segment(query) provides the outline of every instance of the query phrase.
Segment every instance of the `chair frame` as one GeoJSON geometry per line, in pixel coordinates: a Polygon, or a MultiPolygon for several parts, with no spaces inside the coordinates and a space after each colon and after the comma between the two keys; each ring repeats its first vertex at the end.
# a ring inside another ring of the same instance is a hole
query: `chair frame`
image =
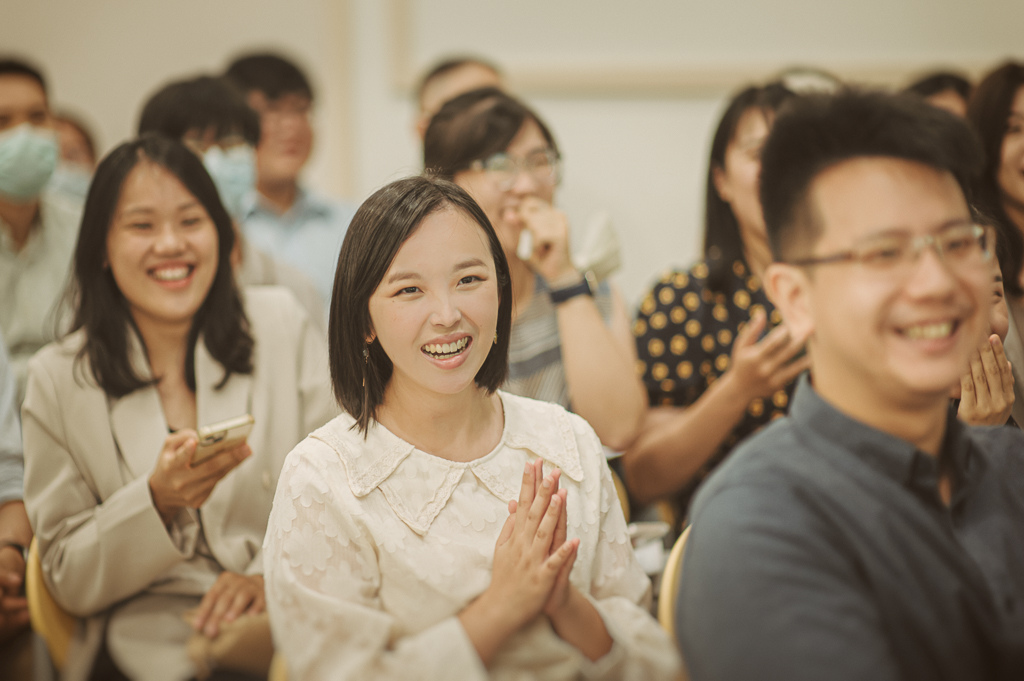
{"type": "Polygon", "coordinates": [[[677,539],[669,554],[661,578],[657,614],[659,622],[672,638],[676,639],[675,622],[676,601],[678,595],[679,579],[681,575],[685,545],[690,533],[690,526],[688,525],[677,539]]]}
{"type": "Polygon", "coordinates": [[[76,618],[59,605],[50,592],[45,581],[36,537],[30,543],[25,582],[31,624],[34,631],[44,640],[51,659],[58,672],[62,670],[66,662],[69,648],[78,622],[76,618]]]}

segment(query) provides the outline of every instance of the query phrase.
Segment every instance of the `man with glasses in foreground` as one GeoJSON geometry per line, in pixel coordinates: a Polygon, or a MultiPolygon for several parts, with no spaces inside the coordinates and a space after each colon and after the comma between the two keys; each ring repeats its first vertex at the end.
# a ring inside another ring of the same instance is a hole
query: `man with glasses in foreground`
{"type": "Polygon", "coordinates": [[[679,591],[676,632],[693,679],[1024,679],[1024,437],[1016,428],[969,428],[950,415],[948,395],[989,329],[993,268],[991,228],[973,225],[967,199],[968,178],[980,165],[980,153],[971,132],[954,116],[908,99],[872,92],[809,97],[779,116],[763,152],[761,196],[775,261],[766,272],[766,287],[788,326],[807,336],[812,375],[801,377],[788,415],[749,440],[709,479],[695,500],[679,591]]]}

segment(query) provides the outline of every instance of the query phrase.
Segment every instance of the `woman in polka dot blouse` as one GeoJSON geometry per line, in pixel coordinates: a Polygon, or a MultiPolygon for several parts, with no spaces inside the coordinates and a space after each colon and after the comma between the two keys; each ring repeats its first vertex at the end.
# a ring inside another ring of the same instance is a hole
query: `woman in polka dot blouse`
{"type": "Polygon", "coordinates": [[[794,94],[779,83],[747,88],[734,97],[720,121],[713,140],[708,171],[703,259],[686,271],[667,272],[642,300],[634,327],[638,354],[638,366],[652,405],[637,441],[623,458],[625,479],[633,499],[642,503],[670,497],[683,512],[698,482],[742,439],[786,411],[791,383],[809,365],[801,353],[805,339],[791,336],[763,290],[760,277],[771,258],[758,192],[761,149],[779,106],[794,94]]]}

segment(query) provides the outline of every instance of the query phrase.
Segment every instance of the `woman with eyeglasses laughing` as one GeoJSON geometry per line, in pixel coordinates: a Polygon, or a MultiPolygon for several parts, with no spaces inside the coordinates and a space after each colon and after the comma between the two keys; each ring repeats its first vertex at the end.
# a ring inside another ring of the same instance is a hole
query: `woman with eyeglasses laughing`
{"type": "Polygon", "coordinates": [[[560,179],[561,156],[552,134],[543,121],[523,103],[495,88],[483,88],[459,96],[446,103],[431,121],[424,139],[424,164],[428,173],[456,182],[479,203],[495,227],[510,265],[514,300],[509,379],[504,389],[517,394],[560,404],[590,421],[604,446],[619,451],[629,446],[635,437],[647,404],[634,369],[636,355],[626,308],[616,289],[608,282],[597,282],[590,272],[582,272],[573,264],[569,248],[569,225],[565,215],[554,206],[554,194],[560,179]]]}

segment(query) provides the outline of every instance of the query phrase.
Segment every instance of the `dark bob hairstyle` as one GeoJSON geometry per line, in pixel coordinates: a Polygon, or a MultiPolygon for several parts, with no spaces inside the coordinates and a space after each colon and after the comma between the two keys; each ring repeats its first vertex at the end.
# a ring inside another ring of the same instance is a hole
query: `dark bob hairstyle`
{"type": "Polygon", "coordinates": [[[126,178],[141,163],[155,163],[175,176],[204,207],[216,227],[219,248],[217,272],[205,300],[194,316],[188,339],[185,374],[189,387],[195,391],[194,348],[200,333],[212,357],[224,367],[223,385],[232,373],[249,374],[252,370],[253,340],[232,271],[230,256],[235,237],[231,220],[221,202],[216,187],[198,157],[180,142],[159,136],[146,135],[116,147],[98,166],[88,192],[73,262],[74,330],[84,329],[85,341],[80,357],[88,360],[95,379],[108,395],[120,397],[154,382],[138,376],[130,356],[130,334],[136,334],[140,342],[144,342],[136,327],[128,305],[107,264],[107,239],[126,178]]]}
{"type": "Polygon", "coordinates": [[[445,103],[431,120],[424,137],[424,166],[428,173],[450,181],[456,173],[468,169],[473,162],[486,159],[494,154],[505,151],[526,121],[531,120],[537,124],[547,144],[557,155],[558,147],[548,127],[529,107],[497,88],[487,87],[464,93],[445,103]]]}
{"type": "Polygon", "coordinates": [[[735,135],[738,125],[744,114],[751,110],[759,110],[770,121],[785,102],[796,95],[778,81],[767,85],[747,87],[735,95],[724,112],[713,137],[706,179],[704,256],[708,269],[708,287],[714,291],[724,290],[731,272],[732,263],[744,257],[742,238],[737,220],[731,206],[721,198],[715,185],[715,173],[724,171],[727,150],[735,135]]]}
{"type": "Polygon", "coordinates": [[[356,419],[358,429],[365,433],[383,400],[394,366],[377,339],[366,345],[372,329],[368,301],[383,279],[401,247],[428,215],[447,209],[458,210],[479,225],[486,235],[494,262],[499,290],[499,309],[496,340],[475,378],[476,384],[491,393],[501,386],[508,374],[508,353],[512,312],[512,292],[508,264],[497,236],[488,218],[469,194],[453,183],[445,180],[423,176],[403,179],[387,185],[370,196],[358,209],[347,231],[339,256],[330,310],[329,331],[330,370],[335,396],[344,409],[356,419]]]}
{"type": "Polygon", "coordinates": [[[1017,296],[1024,294],[1020,281],[1020,274],[1024,264],[1024,238],[1021,233],[1024,225],[1015,225],[1003,208],[1002,193],[998,180],[1002,157],[1002,144],[1008,129],[1009,115],[1017,92],[1024,84],[1024,63],[1006,62],[985,76],[976,87],[968,104],[967,119],[979,136],[984,154],[984,165],[974,188],[973,200],[978,208],[995,219],[996,227],[999,232],[999,242],[1007,246],[997,252],[1007,294],[1017,296]]]}

